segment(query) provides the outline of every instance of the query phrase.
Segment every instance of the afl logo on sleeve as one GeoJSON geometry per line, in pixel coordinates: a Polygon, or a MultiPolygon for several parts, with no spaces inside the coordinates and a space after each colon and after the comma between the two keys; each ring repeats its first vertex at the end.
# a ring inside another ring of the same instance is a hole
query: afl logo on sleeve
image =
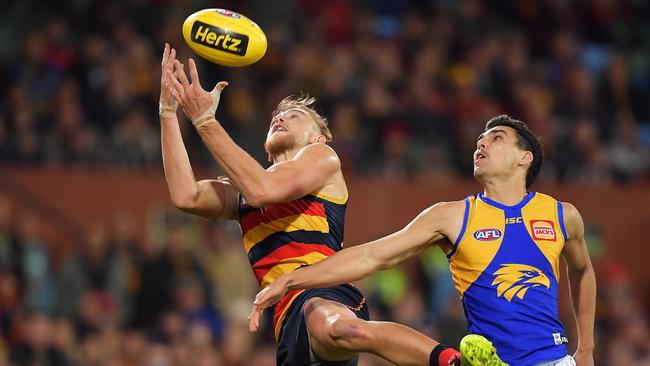
{"type": "Polygon", "coordinates": [[[553,222],[548,220],[530,220],[531,232],[534,240],[556,241],[556,234],[553,222]]]}
{"type": "Polygon", "coordinates": [[[502,232],[498,229],[491,228],[489,229],[480,229],[475,231],[473,235],[474,239],[481,241],[492,241],[501,238],[502,234],[502,232]]]}

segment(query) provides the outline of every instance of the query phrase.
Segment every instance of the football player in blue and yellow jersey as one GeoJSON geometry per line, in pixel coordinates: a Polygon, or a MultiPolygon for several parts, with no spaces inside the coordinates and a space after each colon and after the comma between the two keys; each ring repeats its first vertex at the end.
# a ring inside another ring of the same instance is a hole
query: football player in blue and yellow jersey
{"type": "MultiPolygon", "coordinates": [[[[185,74],[184,66],[175,59],[175,51],[166,44],[162,64],[160,114],[162,149],[165,174],[173,203],[184,211],[207,218],[238,220],[242,229],[243,243],[255,276],[261,288],[266,288],[282,275],[316,263],[342,249],[344,219],[348,193],[336,153],[326,144],[332,139],[326,120],[312,108],[313,98],[287,98],[278,105],[270,124],[265,147],[273,164],[266,170],[232,141],[214,115],[222,91],[228,83],[220,82],[211,93],[202,89],[193,59],[189,61],[190,81],[185,74]],[[179,104],[192,122],[204,143],[228,177],[224,179],[196,181],[183,142],[176,113],[179,104]]],[[[438,343],[410,328],[394,323],[368,321],[368,311],[364,296],[351,284],[337,285],[326,288],[290,291],[278,298],[279,304],[274,308],[273,326],[278,343],[277,364],[281,366],[324,365],[352,366],[357,364],[358,352],[371,352],[399,365],[449,365],[459,361],[458,351],[438,343]]],[[[487,354],[486,359],[496,357],[492,346],[487,344],[471,348],[487,354]]]]}
{"type": "MultiPolygon", "coordinates": [[[[484,191],[459,201],[439,203],[425,210],[401,231],[375,241],[343,250],[318,263],[283,276],[258,294],[252,316],[254,322],[260,309],[275,303],[288,290],[318,287],[359,280],[377,271],[393,266],[433,245],[439,246],[448,257],[451,272],[468,321],[470,334],[461,345],[461,352],[487,338],[494,345],[501,360],[512,366],[553,365],[593,366],[593,335],[596,289],[595,277],[585,243],[583,222],[576,208],[568,203],[558,201],[547,195],[528,190],[541,168],[543,157],[539,141],[523,122],[502,115],[491,119],[478,139],[474,159],[474,176],[483,186],[484,191]],[[578,329],[577,352],[571,357],[566,350],[567,336],[558,316],[558,289],[561,255],[566,262],[572,302],[578,329]]],[[[471,358],[465,363],[476,364],[471,358]]]]}

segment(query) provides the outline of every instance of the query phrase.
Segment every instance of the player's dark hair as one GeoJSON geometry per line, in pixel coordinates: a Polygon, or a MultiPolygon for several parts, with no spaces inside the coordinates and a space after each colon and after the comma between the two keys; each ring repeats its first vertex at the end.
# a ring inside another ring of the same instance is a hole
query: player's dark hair
{"type": "Polygon", "coordinates": [[[517,132],[518,147],[525,151],[530,151],[533,155],[533,159],[527,171],[526,178],[526,188],[530,187],[537,177],[541,168],[543,161],[543,153],[540,141],[536,135],[528,128],[527,124],[519,120],[514,119],[507,115],[499,115],[489,120],[486,124],[485,131],[498,126],[503,126],[510,127],[516,130],[517,132]]]}

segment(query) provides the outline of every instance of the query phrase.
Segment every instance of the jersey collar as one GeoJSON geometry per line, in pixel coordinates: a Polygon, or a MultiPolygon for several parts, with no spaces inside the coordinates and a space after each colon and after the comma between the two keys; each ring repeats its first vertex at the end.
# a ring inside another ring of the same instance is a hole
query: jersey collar
{"type": "Polygon", "coordinates": [[[493,206],[502,210],[510,209],[519,210],[523,208],[528,202],[530,202],[535,195],[535,192],[530,192],[518,203],[512,206],[509,206],[490,199],[484,196],[483,191],[476,196],[481,200],[487,204],[493,206]]]}

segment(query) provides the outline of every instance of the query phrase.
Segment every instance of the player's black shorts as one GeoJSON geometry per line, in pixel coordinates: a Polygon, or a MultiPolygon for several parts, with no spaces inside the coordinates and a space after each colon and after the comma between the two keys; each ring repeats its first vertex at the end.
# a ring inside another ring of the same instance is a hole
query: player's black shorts
{"type": "MultiPolygon", "coordinates": [[[[369,320],[369,313],[365,299],[359,290],[355,287],[349,284],[345,284],[327,288],[311,289],[302,292],[293,302],[285,315],[283,327],[281,331],[277,355],[277,366],[306,366],[310,365],[310,350],[309,337],[303,312],[303,306],[306,301],[313,297],[317,297],[334,301],[345,305],[353,311],[359,319],[369,320]]],[[[330,362],[324,361],[315,364],[326,366],[356,366],[358,362],[358,356],[353,359],[344,361],[330,362]]]]}

